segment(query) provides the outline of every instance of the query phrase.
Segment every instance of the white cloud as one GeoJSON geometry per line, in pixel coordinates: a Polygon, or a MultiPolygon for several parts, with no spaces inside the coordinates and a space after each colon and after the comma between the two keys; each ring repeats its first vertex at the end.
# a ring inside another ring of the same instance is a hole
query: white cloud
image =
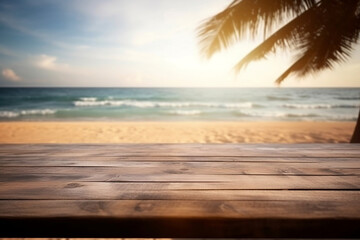
{"type": "Polygon", "coordinates": [[[11,69],[7,68],[2,70],[2,76],[6,79],[10,81],[15,81],[13,82],[19,81],[22,79],[11,69]]]}
{"type": "Polygon", "coordinates": [[[36,66],[43,69],[55,71],[65,71],[69,70],[69,66],[66,64],[58,63],[57,61],[57,57],[43,54],[36,57],[35,58],[35,66],[36,66]]]}

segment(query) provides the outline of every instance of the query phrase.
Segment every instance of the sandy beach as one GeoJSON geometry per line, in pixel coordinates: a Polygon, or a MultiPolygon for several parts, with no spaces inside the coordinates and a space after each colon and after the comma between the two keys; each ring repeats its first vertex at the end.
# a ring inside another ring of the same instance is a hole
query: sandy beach
{"type": "Polygon", "coordinates": [[[340,143],[349,142],[352,133],[355,126],[355,122],[0,122],[0,143],[340,143]]]}

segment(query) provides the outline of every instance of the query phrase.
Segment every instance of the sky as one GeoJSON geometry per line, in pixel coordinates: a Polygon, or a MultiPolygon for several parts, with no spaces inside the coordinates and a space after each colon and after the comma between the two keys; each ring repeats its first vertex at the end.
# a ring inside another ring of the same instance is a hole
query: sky
{"type": "MultiPolygon", "coordinates": [[[[206,60],[200,53],[199,39],[197,35],[197,29],[201,22],[225,8],[231,0],[114,0],[0,0],[0,87],[176,87],[277,87],[273,81],[291,64],[294,59],[291,53],[285,52],[269,57],[265,60],[252,63],[243,71],[235,75],[231,68],[263,39],[244,40],[206,60]]],[[[360,45],[355,48],[351,59],[344,64],[338,65],[333,71],[326,71],[303,78],[290,77],[280,86],[285,87],[360,87],[360,45]]]]}

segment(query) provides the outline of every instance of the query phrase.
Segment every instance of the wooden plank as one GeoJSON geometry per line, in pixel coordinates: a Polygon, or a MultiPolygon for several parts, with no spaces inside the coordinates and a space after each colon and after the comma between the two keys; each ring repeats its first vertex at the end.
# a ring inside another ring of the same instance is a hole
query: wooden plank
{"type": "Polygon", "coordinates": [[[2,236],[23,237],[25,232],[27,237],[47,237],[52,236],[75,237],[175,237],[275,237],[288,238],[323,237],[350,237],[355,238],[360,236],[358,229],[360,223],[358,202],[354,201],[237,201],[175,201],[134,200],[110,201],[47,201],[8,201],[0,200],[0,224],[2,228],[2,236]]]}
{"type": "Polygon", "coordinates": [[[357,149],[360,144],[336,143],[337,144],[331,143],[327,144],[325,143],[306,143],[302,144],[298,143],[292,144],[282,144],[270,143],[272,144],[264,143],[260,144],[242,143],[244,144],[232,143],[221,144],[217,143],[192,143],[188,144],[184,143],[168,144],[158,144],[160,143],[152,144],[128,144],[124,143],[118,144],[76,144],[73,143],[69,144],[0,144],[0,152],[3,150],[13,149],[17,150],[21,149],[22,150],[55,150],[59,148],[73,150],[79,150],[81,151],[90,149],[105,150],[126,150],[131,149],[135,150],[142,149],[158,149],[160,150],[164,148],[169,149],[181,149],[186,148],[190,150],[192,149],[217,148],[227,148],[250,149],[266,149],[270,148],[281,149],[304,149],[302,150],[316,149],[331,150],[338,149],[342,150],[357,149]]]}
{"type": "Polygon", "coordinates": [[[138,145],[124,144],[111,146],[103,145],[71,145],[71,147],[64,145],[39,145],[31,147],[19,145],[17,150],[13,151],[14,147],[6,146],[2,146],[1,156],[79,156],[254,156],[293,157],[360,157],[360,144],[349,144],[342,148],[331,147],[331,144],[325,146],[326,144],[315,147],[289,147],[285,144],[275,144],[253,145],[249,146],[237,144],[149,144],[145,145],[137,144],[138,145]]]}
{"type": "Polygon", "coordinates": [[[294,143],[290,144],[278,143],[240,143],[228,143],[224,144],[218,143],[158,143],[151,144],[147,143],[144,144],[140,143],[132,144],[134,143],[113,143],[115,144],[108,143],[104,144],[100,143],[84,143],[76,144],[78,143],[64,144],[45,143],[39,144],[5,144],[0,144],[0,150],[5,149],[19,149],[19,145],[23,149],[33,150],[46,148],[49,149],[55,149],[61,146],[65,148],[74,149],[75,146],[77,150],[78,149],[98,148],[105,149],[110,149],[114,150],[124,148],[157,148],[161,147],[174,148],[180,148],[185,147],[194,149],[195,148],[202,148],[207,146],[211,148],[215,146],[219,146],[226,147],[224,146],[237,147],[247,149],[272,148],[300,149],[352,149],[357,148],[357,144],[341,143],[294,143]]]}
{"type": "Polygon", "coordinates": [[[177,183],[135,182],[118,183],[118,182],[27,182],[4,182],[0,183],[0,195],[2,199],[33,199],[37,197],[46,198],[55,198],[61,196],[65,198],[73,198],[77,195],[80,197],[89,196],[96,197],[101,199],[105,197],[108,198],[118,196],[118,194],[127,191],[158,191],[181,190],[253,190],[257,189],[264,190],[312,190],[316,189],[321,190],[359,190],[359,179],[351,177],[317,177],[303,178],[295,177],[285,178],[275,177],[276,182],[269,182],[265,177],[257,177],[255,178],[248,178],[241,182],[214,182],[210,183],[204,182],[197,183],[191,182],[177,183]]]}
{"type": "Polygon", "coordinates": [[[333,200],[341,199],[345,196],[360,200],[359,181],[354,179],[347,179],[337,182],[335,178],[330,181],[320,181],[317,179],[293,179],[284,182],[284,179],[279,179],[279,183],[266,183],[266,179],[254,179],[254,181],[242,182],[236,183],[232,182],[222,183],[114,183],[92,182],[46,182],[4,183],[0,183],[0,199],[28,199],[32,200],[37,199],[51,199],[55,200],[64,199],[91,199],[95,200],[128,199],[167,200],[165,199],[180,200],[200,200],[202,199],[215,200],[302,200],[307,201],[312,199],[319,198],[323,200],[329,198],[333,200]],[[311,185],[311,181],[315,181],[318,180],[316,184],[311,185]]]}
{"type": "Polygon", "coordinates": [[[0,200],[0,217],[7,217],[89,217],[108,216],[120,218],[147,217],[157,217],[166,218],[175,217],[196,218],[200,217],[208,218],[217,217],[242,219],[263,218],[285,218],[289,219],[296,218],[321,219],[326,217],[337,218],[349,218],[360,219],[360,208],[358,199],[352,197],[353,194],[345,192],[344,198],[331,200],[327,199],[324,201],[318,198],[309,199],[308,201],[287,200],[277,201],[279,200],[257,201],[252,200],[232,201],[212,200],[206,203],[202,200],[139,200],[0,200]],[[352,196],[347,199],[348,195],[352,196]]]}
{"type": "Polygon", "coordinates": [[[20,182],[0,182],[0,199],[33,199],[37,197],[46,198],[51,198],[60,196],[68,198],[72,198],[78,194],[78,197],[85,196],[98,196],[101,198],[105,197],[117,196],[119,192],[130,191],[157,191],[180,190],[249,190],[254,189],[267,190],[310,190],[314,189],[333,190],[339,189],[344,190],[359,190],[359,180],[351,177],[343,177],[339,178],[329,177],[313,177],[311,178],[294,178],[280,179],[273,183],[267,181],[263,178],[259,179],[256,178],[250,181],[241,183],[226,182],[220,183],[145,183],[141,182],[139,183],[131,182],[127,183],[109,182],[20,182]]]}
{"type": "Polygon", "coordinates": [[[306,167],[302,165],[299,167],[291,165],[289,166],[281,166],[273,164],[266,166],[247,164],[240,165],[232,164],[217,164],[205,163],[199,164],[145,164],[134,166],[130,165],[121,167],[109,166],[80,166],[75,167],[71,166],[61,167],[1,167],[0,179],[6,179],[6,175],[9,174],[12,176],[19,174],[23,176],[30,174],[33,176],[35,174],[59,174],[64,173],[68,175],[88,174],[89,175],[98,174],[137,175],[157,175],[170,174],[215,175],[279,175],[324,176],[360,176],[360,168],[359,164],[350,165],[344,168],[315,167],[306,167]]]}
{"type": "MultiPolygon", "coordinates": [[[[249,179],[254,179],[262,177],[268,181],[275,181],[279,179],[280,175],[287,177],[291,177],[291,175],[282,174],[268,175],[248,175],[240,174],[236,175],[222,174],[174,174],[170,173],[158,174],[121,174],[117,173],[111,169],[107,170],[91,171],[88,170],[84,171],[72,172],[65,169],[61,172],[55,171],[51,171],[51,169],[47,169],[46,172],[40,172],[35,169],[27,172],[7,172],[5,167],[0,174],[0,181],[24,182],[31,181],[85,181],[130,182],[231,182],[240,183],[244,181],[249,181],[249,179]]],[[[302,174],[298,174],[295,176],[309,177],[306,173],[302,174]]],[[[337,176],[334,172],[329,171],[329,176],[337,176]]],[[[347,176],[359,177],[352,174],[347,176]]],[[[343,174],[339,174],[338,176],[344,176],[343,174]]]]}
{"type": "Polygon", "coordinates": [[[185,182],[181,183],[173,182],[98,182],[68,182],[64,181],[42,182],[0,182],[1,192],[7,191],[7,187],[15,189],[24,188],[24,192],[32,191],[26,188],[38,187],[44,190],[47,188],[57,189],[62,188],[69,189],[80,187],[83,189],[87,189],[90,191],[117,191],[128,190],[141,191],[146,190],[150,191],[171,190],[240,190],[261,189],[286,190],[291,189],[295,190],[308,189],[310,190],[315,189],[344,189],[342,190],[351,189],[355,190],[359,189],[360,185],[359,177],[349,176],[311,176],[307,177],[291,176],[272,176],[273,182],[268,181],[268,176],[244,176],[241,181],[236,182],[232,181],[222,182],[185,182]]]}
{"type": "Polygon", "coordinates": [[[324,157],[329,158],[333,157],[355,158],[359,158],[360,154],[358,151],[339,152],[331,151],[330,152],[324,151],[313,151],[285,152],[249,151],[231,151],[226,149],[222,150],[222,149],[214,152],[210,151],[186,151],[185,149],[178,152],[151,152],[149,151],[129,153],[127,152],[112,152],[108,151],[100,152],[101,151],[93,152],[69,152],[65,150],[59,150],[59,152],[48,152],[44,151],[38,152],[9,152],[1,153],[1,156],[20,156],[24,157],[39,156],[47,156],[70,157],[77,156],[92,157],[97,156],[108,157],[129,156],[133,157],[150,156],[211,156],[231,157],[235,156],[252,157],[269,157],[267,156],[276,157],[324,157]]]}
{"type": "Polygon", "coordinates": [[[137,162],[140,164],[153,163],[161,162],[171,164],[206,162],[206,164],[219,163],[220,165],[233,163],[236,164],[247,163],[257,163],[261,165],[271,163],[271,165],[276,164],[301,164],[305,163],[303,166],[317,163],[327,167],[341,167],[345,165],[351,164],[357,168],[360,161],[360,157],[356,158],[327,158],[309,157],[305,158],[299,157],[232,157],[193,157],[175,156],[166,157],[168,156],[150,157],[146,156],[124,157],[88,156],[89,157],[79,156],[62,157],[56,156],[0,156],[0,166],[121,166],[132,165],[136,166],[137,162]]]}
{"type": "Polygon", "coordinates": [[[133,144],[105,145],[98,144],[42,145],[0,145],[0,211],[1,236],[21,237],[22,232],[27,236],[96,237],[265,237],[359,237],[360,213],[360,178],[359,173],[360,145],[342,144],[235,144],[133,144]]]}

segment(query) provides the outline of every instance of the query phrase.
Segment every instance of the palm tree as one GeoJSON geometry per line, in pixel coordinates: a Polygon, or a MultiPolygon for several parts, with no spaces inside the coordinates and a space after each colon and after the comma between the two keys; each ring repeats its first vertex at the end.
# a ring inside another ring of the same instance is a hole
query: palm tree
{"type": "MultiPolygon", "coordinates": [[[[311,73],[333,68],[334,64],[346,61],[359,38],[360,26],[360,0],[234,0],[229,6],[219,13],[204,22],[199,29],[200,43],[202,47],[202,51],[208,59],[215,53],[226,48],[235,42],[246,37],[254,38],[260,34],[264,34],[264,41],[244,57],[233,67],[237,73],[252,61],[263,59],[270,53],[275,53],[277,49],[289,49],[297,53],[295,62],[275,80],[276,84],[281,84],[289,75],[294,74],[301,77],[311,73]],[[271,30],[276,26],[283,25],[275,31],[271,30]]],[[[351,142],[360,142],[360,113],[351,142]]]]}

